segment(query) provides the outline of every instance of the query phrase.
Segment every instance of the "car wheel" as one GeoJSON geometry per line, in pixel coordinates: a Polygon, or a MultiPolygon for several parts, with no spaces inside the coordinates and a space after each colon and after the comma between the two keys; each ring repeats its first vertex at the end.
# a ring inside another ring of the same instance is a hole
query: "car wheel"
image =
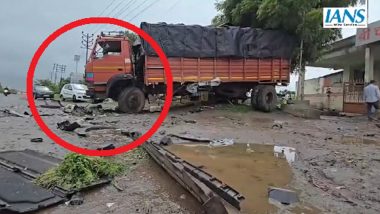
{"type": "Polygon", "coordinates": [[[34,99],[37,100],[38,98],[37,94],[34,94],[34,99]]]}
{"type": "Polygon", "coordinates": [[[63,95],[60,95],[61,100],[64,101],[65,101],[65,99],[63,95]]]}
{"type": "Polygon", "coordinates": [[[75,95],[73,95],[73,102],[77,102],[77,99],[75,95]]]}

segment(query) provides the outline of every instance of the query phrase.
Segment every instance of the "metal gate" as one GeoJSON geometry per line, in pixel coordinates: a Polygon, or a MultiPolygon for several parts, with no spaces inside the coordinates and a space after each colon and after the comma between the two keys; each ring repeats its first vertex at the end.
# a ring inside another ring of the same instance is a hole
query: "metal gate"
{"type": "Polygon", "coordinates": [[[365,83],[361,82],[347,82],[343,83],[343,110],[344,112],[353,113],[357,113],[362,114],[366,113],[366,106],[363,97],[363,92],[365,85],[365,83]]]}

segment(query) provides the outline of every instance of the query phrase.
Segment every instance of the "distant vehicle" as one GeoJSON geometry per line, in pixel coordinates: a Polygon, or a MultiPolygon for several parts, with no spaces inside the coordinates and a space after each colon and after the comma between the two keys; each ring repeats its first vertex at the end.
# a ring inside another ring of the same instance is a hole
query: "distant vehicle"
{"type": "Polygon", "coordinates": [[[6,86],[3,90],[3,94],[6,96],[7,96],[12,93],[10,91],[6,86]]]}
{"type": "Polygon", "coordinates": [[[33,92],[34,98],[36,99],[40,98],[47,99],[47,98],[52,99],[54,96],[53,90],[52,92],[48,87],[44,86],[36,85],[35,87],[34,85],[33,92]]]}
{"type": "Polygon", "coordinates": [[[63,100],[70,99],[74,101],[88,101],[90,98],[91,97],[86,95],[86,91],[88,90],[87,86],[82,84],[66,84],[62,89],[60,95],[61,99],[63,100]]]}

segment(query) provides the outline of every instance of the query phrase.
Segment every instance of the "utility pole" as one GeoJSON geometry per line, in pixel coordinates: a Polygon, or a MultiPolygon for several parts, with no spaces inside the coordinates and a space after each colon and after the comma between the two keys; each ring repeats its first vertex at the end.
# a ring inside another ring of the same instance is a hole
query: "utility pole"
{"type": "Polygon", "coordinates": [[[304,41],[302,38],[300,48],[300,54],[299,61],[300,59],[299,66],[299,70],[298,74],[299,74],[297,91],[297,95],[299,100],[304,100],[304,90],[305,72],[305,68],[303,66],[303,62],[302,64],[303,58],[303,49],[304,41]]]}
{"type": "Polygon", "coordinates": [[[82,30],[82,43],[81,41],[82,45],[81,48],[87,49],[86,50],[86,64],[88,61],[88,53],[93,44],[94,36],[94,34],[84,33],[82,30]]]}
{"type": "Polygon", "coordinates": [[[80,55],[74,55],[74,60],[76,64],[76,73],[78,73],[78,64],[80,60],[80,55]]]}
{"type": "Polygon", "coordinates": [[[50,77],[51,82],[53,82],[53,77],[56,67],[57,64],[55,63],[54,62],[53,69],[51,72],[50,77]]]}
{"type": "Polygon", "coordinates": [[[64,72],[65,74],[66,69],[66,65],[59,64],[55,63],[53,67],[54,79],[54,83],[57,84],[57,78],[59,72],[60,74],[60,83],[62,80],[64,72]]]}

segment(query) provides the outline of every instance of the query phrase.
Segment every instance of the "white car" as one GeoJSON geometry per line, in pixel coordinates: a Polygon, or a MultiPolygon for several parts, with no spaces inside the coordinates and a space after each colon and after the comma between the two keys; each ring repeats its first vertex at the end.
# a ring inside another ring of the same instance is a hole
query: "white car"
{"type": "Polygon", "coordinates": [[[70,99],[74,101],[88,101],[90,98],[91,97],[86,95],[86,91],[88,90],[87,86],[82,84],[67,84],[65,85],[64,85],[61,91],[60,96],[63,101],[67,99],[70,99]]]}

